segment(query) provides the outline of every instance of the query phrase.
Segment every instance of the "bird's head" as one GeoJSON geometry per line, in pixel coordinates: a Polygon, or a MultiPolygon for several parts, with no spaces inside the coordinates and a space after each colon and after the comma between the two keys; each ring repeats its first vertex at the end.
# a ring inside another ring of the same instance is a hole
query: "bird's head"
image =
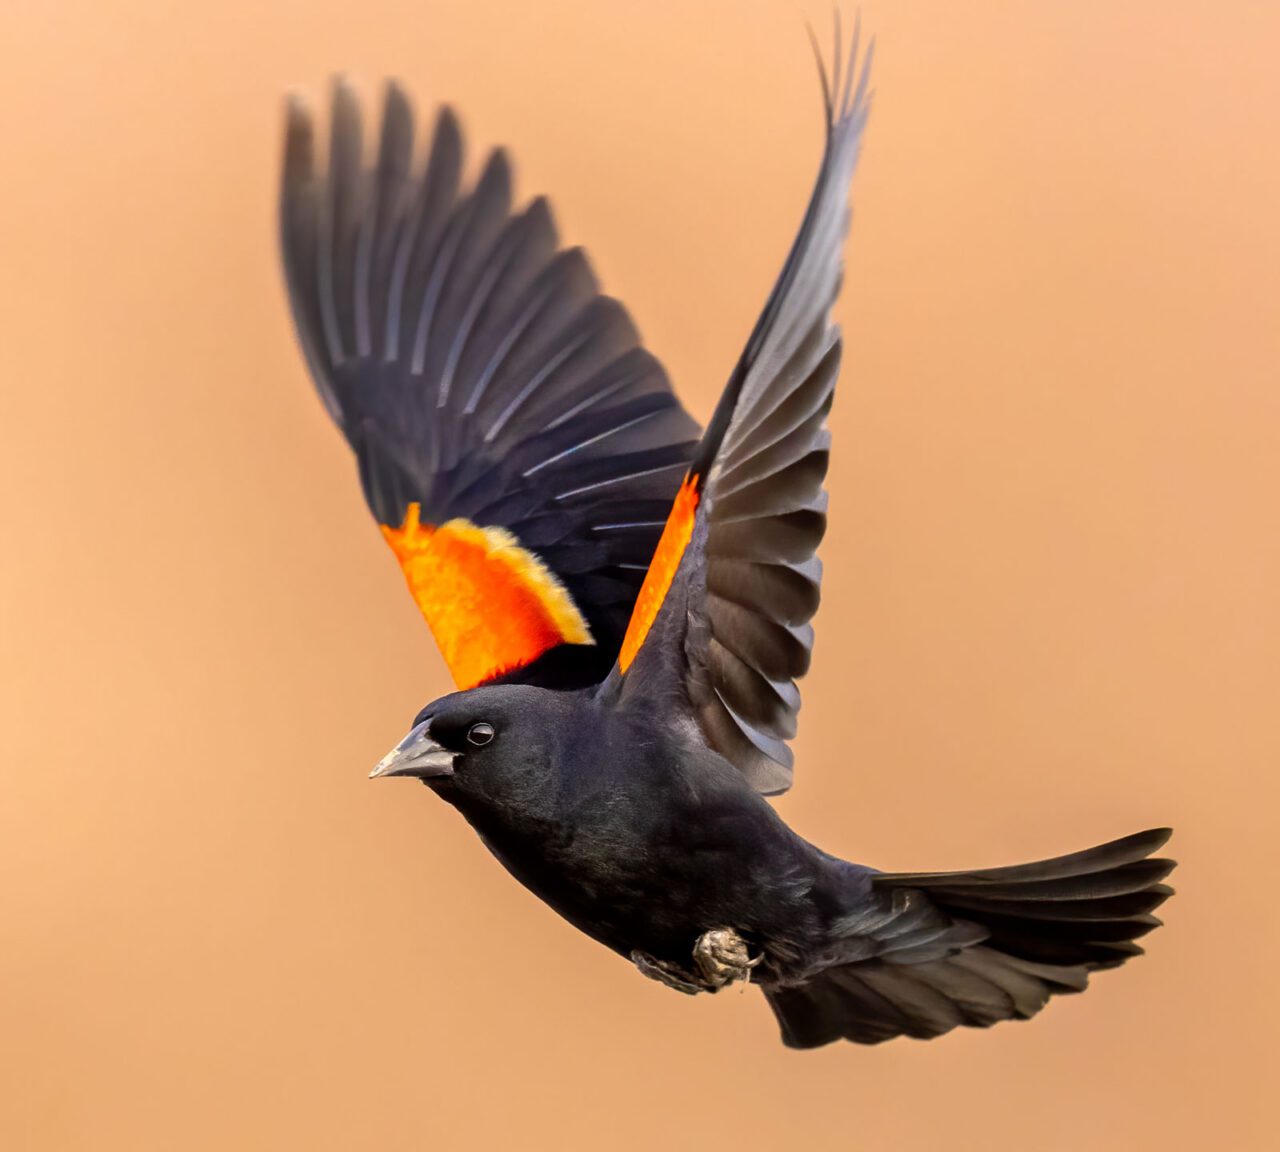
{"type": "Polygon", "coordinates": [[[452,803],[479,803],[488,807],[527,806],[547,785],[557,765],[556,750],[571,722],[575,703],[569,694],[523,685],[504,685],[477,688],[442,697],[421,710],[407,736],[372,770],[371,777],[411,777],[421,780],[452,803]]]}

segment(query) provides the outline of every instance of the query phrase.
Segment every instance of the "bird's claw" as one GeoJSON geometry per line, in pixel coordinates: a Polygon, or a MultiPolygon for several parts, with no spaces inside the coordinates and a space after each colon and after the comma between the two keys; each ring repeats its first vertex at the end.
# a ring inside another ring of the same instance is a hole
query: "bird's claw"
{"type": "Polygon", "coordinates": [[[732,928],[715,928],[704,933],[697,940],[692,951],[694,969],[690,970],[672,962],[658,959],[638,950],[631,952],[631,960],[644,975],[680,992],[691,995],[701,992],[715,992],[737,981],[749,981],[751,972],[761,961],[761,955],[751,959],[746,941],[732,928]]]}
{"type": "Polygon", "coordinates": [[[691,995],[706,990],[697,974],[690,972],[671,962],[657,959],[639,950],[633,950],[629,957],[642,974],[680,992],[691,995]]]}
{"type": "Polygon", "coordinates": [[[762,955],[751,959],[746,941],[732,928],[716,928],[708,931],[698,938],[693,949],[693,958],[705,983],[712,992],[737,981],[749,981],[751,972],[762,960],[762,955]]]}

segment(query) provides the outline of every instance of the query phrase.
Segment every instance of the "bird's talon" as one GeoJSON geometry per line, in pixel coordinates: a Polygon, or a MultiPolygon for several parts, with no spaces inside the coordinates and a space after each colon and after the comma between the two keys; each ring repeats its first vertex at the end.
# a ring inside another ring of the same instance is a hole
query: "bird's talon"
{"type": "Polygon", "coordinates": [[[763,959],[762,955],[752,958],[745,940],[732,928],[716,928],[706,932],[697,939],[692,951],[694,968],[689,970],[672,962],[658,959],[639,950],[632,951],[629,958],[644,975],[680,992],[691,995],[700,992],[714,993],[736,982],[749,982],[751,972],[763,959]]]}
{"type": "Polygon", "coordinates": [[[694,961],[708,989],[714,991],[738,981],[749,981],[751,972],[762,960],[763,956],[751,957],[745,940],[732,928],[716,928],[708,931],[698,938],[693,950],[694,961]]]}
{"type": "Polygon", "coordinates": [[[693,995],[699,992],[716,989],[706,987],[695,973],[688,972],[671,962],[659,960],[639,950],[633,950],[630,955],[631,960],[642,974],[684,994],[693,995]]]}

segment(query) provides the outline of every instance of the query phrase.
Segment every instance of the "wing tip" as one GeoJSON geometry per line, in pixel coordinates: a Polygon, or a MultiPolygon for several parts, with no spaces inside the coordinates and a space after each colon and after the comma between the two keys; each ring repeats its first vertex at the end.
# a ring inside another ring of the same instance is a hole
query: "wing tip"
{"type": "Polygon", "coordinates": [[[396,76],[387,76],[383,82],[383,93],[384,107],[395,107],[409,112],[412,108],[412,102],[404,86],[396,76]]]}
{"type": "Polygon", "coordinates": [[[846,56],[841,7],[837,2],[833,7],[833,42],[830,71],[827,65],[827,59],[811,22],[806,17],[804,25],[818,70],[822,92],[827,136],[831,137],[838,125],[863,117],[869,109],[873,92],[869,90],[869,82],[876,44],[874,35],[868,40],[865,51],[861,49],[862,35],[861,10],[856,8],[852,34],[848,39],[848,48],[846,56]]]}
{"type": "Polygon", "coordinates": [[[312,106],[301,90],[293,89],[285,94],[285,139],[283,169],[284,187],[286,191],[310,180],[314,174],[314,118],[312,106]]]}
{"type": "Polygon", "coordinates": [[[458,113],[452,104],[446,101],[439,104],[435,116],[432,137],[436,145],[448,144],[460,150],[462,146],[463,136],[462,124],[458,113]]]}

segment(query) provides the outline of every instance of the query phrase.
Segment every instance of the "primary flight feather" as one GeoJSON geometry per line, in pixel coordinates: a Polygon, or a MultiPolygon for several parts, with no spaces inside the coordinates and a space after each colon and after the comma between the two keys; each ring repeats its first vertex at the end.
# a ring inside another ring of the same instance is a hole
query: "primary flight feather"
{"type": "Polygon", "coordinates": [[[1172,862],[1153,856],[1169,834],[1157,829],[1067,856],[1018,867],[955,873],[886,874],[830,856],[795,835],[763,797],[790,787],[800,679],[808,669],[822,571],[815,552],[826,528],[827,418],[840,365],[841,337],[830,315],[840,284],[850,185],[868,114],[867,66],[854,45],[842,66],[839,34],[831,77],[822,68],[826,137],[819,175],[793,247],[705,431],[687,415],[620,304],[602,294],[582,251],[561,248],[546,200],[515,209],[507,154],[493,151],[472,187],[463,183],[463,135],[451,110],[440,111],[424,161],[415,161],[413,111],[398,85],[388,85],[374,162],[366,163],[359,103],[344,83],[334,87],[327,159],[320,167],[311,115],[297,102],[289,106],[281,200],[283,261],[300,342],[323,402],[356,454],[365,497],[460,690],[427,705],[373,775],[415,777],[460,810],[507,869],[572,923],[669,986],[693,994],[747,979],[763,988],[789,1046],[812,1047],[842,1038],[867,1043],[1033,1016],[1052,995],[1082,990],[1091,971],[1123,964],[1154,925],[1172,862]]]}

